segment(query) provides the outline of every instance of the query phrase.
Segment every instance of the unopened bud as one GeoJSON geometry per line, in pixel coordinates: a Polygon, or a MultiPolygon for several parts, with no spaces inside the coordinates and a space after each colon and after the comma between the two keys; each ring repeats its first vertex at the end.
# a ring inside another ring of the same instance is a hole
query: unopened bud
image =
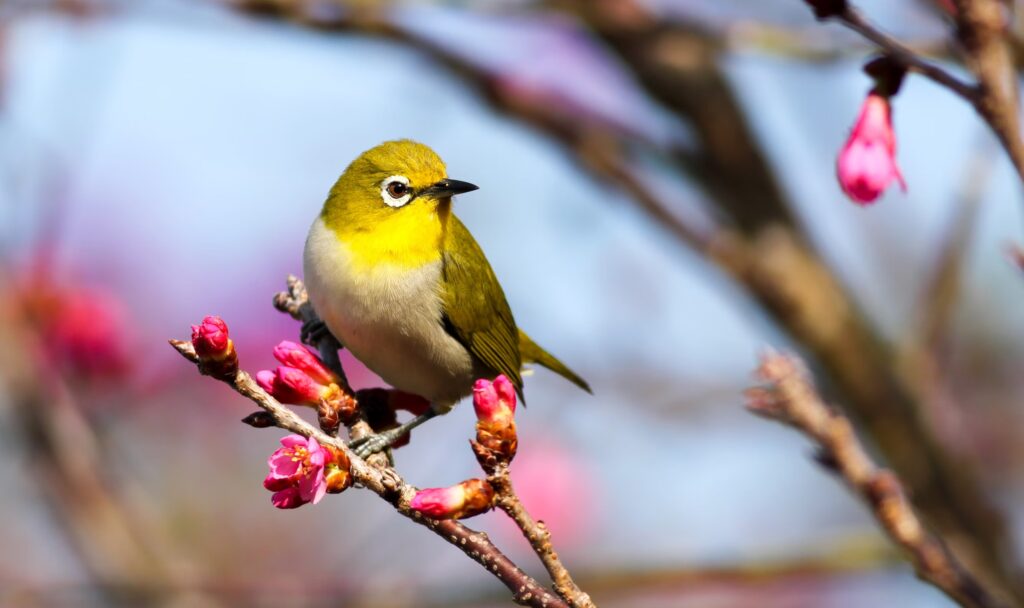
{"type": "Polygon", "coordinates": [[[289,341],[281,341],[273,350],[273,355],[279,362],[286,366],[298,369],[305,373],[318,383],[323,385],[327,385],[338,382],[336,375],[314,354],[302,345],[289,341]]]}
{"type": "Polygon", "coordinates": [[[898,182],[905,192],[906,186],[896,160],[896,137],[892,125],[890,101],[886,96],[873,92],[865,99],[856,123],[838,156],[836,166],[838,181],[843,191],[857,204],[866,205],[874,202],[893,181],[898,182]]]}
{"type": "Polygon", "coordinates": [[[272,396],[280,402],[296,405],[318,406],[322,394],[327,387],[320,385],[299,369],[286,366],[279,366],[275,371],[263,370],[257,373],[256,378],[258,384],[272,396]]]}
{"type": "Polygon", "coordinates": [[[233,342],[229,337],[228,327],[221,318],[214,316],[206,316],[200,324],[192,326],[192,344],[200,360],[201,371],[207,374],[224,378],[231,377],[237,372],[238,364],[233,342]]]}
{"type": "MultiPolygon", "coordinates": [[[[517,448],[517,436],[514,415],[516,403],[516,394],[514,385],[505,375],[499,375],[493,382],[483,379],[478,380],[474,385],[474,408],[478,418],[476,442],[483,448],[491,452],[491,460],[509,462],[514,458],[517,448]]],[[[484,460],[480,460],[485,469],[484,460]]]]}
{"type": "Polygon", "coordinates": [[[516,404],[516,394],[514,385],[503,373],[492,382],[485,379],[480,379],[475,382],[473,389],[473,399],[475,412],[479,421],[489,424],[500,423],[511,420],[514,415],[516,404]]]}
{"type": "Polygon", "coordinates": [[[451,487],[443,488],[431,488],[418,491],[410,504],[410,508],[434,519],[465,519],[485,512],[493,508],[494,494],[493,488],[487,481],[479,479],[469,479],[451,487]]]}

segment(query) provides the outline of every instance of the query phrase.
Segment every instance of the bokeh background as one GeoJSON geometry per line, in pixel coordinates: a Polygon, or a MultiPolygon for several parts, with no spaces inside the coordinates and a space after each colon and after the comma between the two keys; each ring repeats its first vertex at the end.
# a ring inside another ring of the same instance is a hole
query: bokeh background
{"type": "MultiPolygon", "coordinates": [[[[179,606],[508,606],[507,591],[472,562],[365,492],[351,491],[297,511],[276,511],[260,483],[281,433],[238,424],[253,407],[220,384],[202,379],[165,344],[208,313],[226,318],[246,370],[272,367],[271,346],[297,336],[298,324],[273,310],[270,298],[301,265],[302,241],[330,186],[351,159],[382,140],[407,137],[429,144],[446,159],[450,176],[480,185],[455,207],[487,252],[522,327],[592,382],[593,397],[541,369],[529,378],[513,475],[532,513],[548,522],[565,563],[601,606],[942,607],[953,603],[917,579],[857,500],[815,463],[804,438],[747,414],[742,400],[760,351],[770,346],[808,352],[815,369],[834,372],[786,321],[641,203],[626,181],[654,194],[669,216],[699,227],[734,226],[752,242],[795,233],[827,267],[886,353],[864,350],[842,330],[833,339],[833,351],[878,364],[913,387],[926,429],[978,486],[977,498],[995,507],[1010,562],[1024,543],[1024,385],[1024,277],[1005,258],[1006,245],[1022,241],[1021,184],[991,136],[969,107],[932,83],[911,76],[894,102],[899,158],[910,189],[893,189],[869,209],[850,204],[836,185],[833,162],[871,82],[859,70],[872,48],[838,26],[818,24],[797,0],[582,2],[268,2],[240,7],[207,0],[0,2],[0,604],[14,606],[172,605],[179,606]],[[656,86],[696,74],[706,78],[668,98],[656,86]],[[607,158],[620,160],[628,180],[608,168],[607,158]]],[[[398,469],[417,486],[448,485],[478,473],[465,441],[472,434],[472,408],[463,407],[415,432],[412,444],[396,452],[398,469]]],[[[859,4],[881,26],[961,73],[947,44],[948,24],[932,2],[866,0],[859,4]]],[[[542,574],[528,547],[499,513],[471,520],[531,573],[542,574]]],[[[849,314],[830,298],[811,299],[810,315],[826,319],[849,314]]],[[[810,274],[787,270],[771,277],[781,288],[815,284],[810,274]]],[[[345,360],[357,388],[379,382],[363,367],[345,360]]],[[[919,448],[908,435],[895,442],[911,453],[919,448]]],[[[829,395],[844,406],[843,382],[829,395]]]]}

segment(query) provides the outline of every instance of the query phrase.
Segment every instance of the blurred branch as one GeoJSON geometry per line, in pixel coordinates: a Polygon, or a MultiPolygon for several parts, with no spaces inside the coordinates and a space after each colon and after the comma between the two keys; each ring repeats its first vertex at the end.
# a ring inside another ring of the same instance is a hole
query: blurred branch
{"type": "Polygon", "coordinates": [[[941,539],[927,530],[909,502],[900,480],[893,472],[879,469],[872,461],[855,435],[852,424],[841,414],[827,407],[818,395],[801,361],[792,355],[767,354],[762,361],[757,374],[769,385],[748,391],[751,412],[793,426],[814,441],[818,448],[817,460],[843,478],[847,485],[862,498],[886,533],[908,554],[919,576],[937,587],[966,608],[989,608],[1008,605],[999,600],[952,555],[941,539]]]}
{"type": "MultiPolygon", "coordinates": [[[[468,528],[455,520],[438,520],[426,517],[411,508],[410,503],[417,492],[416,488],[405,483],[393,468],[373,465],[357,456],[344,441],[313,426],[265,392],[247,372],[238,369],[231,377],[220,378],[237,392],[252,401],[272,417],[274,426],[307,437],[314,437],[320,444],[333,447],[347,456],[350,464],[349,472],[356,485],[370,490],[392,505],[400,514],[429,529],[478,563],[500,580],[512,593],[516,603],[543,608],[566,608],[570,606],[588,606],[584,604],[567,603],[547,590],[513,563],[483,534],[468,528]]],[[[300,299],[289,302],[291,295],[302,299],[306,291],[299,280],[289,276],[289,293],[275,298],[275,305],[286,311],[299,314],[304,304],[309,309],[308,303],[300,299]]],[[[191,342],[171,340],[171,345],[186,359],[200,366],[201,362],[191,342]]]]}
{"type": "Polygon", "coordinates": [[[1009,25],[1004,6],[997,0],[954,0],[957,10],[958,37],[967,54],[967,64],[978,79],[978,99],[975,107],[979,114],[987,121],[1008,154],[1022,180],[1024,180],[1024,142],[1021,138],[1019,114],[1019,101],[1017,76],[1010,47],[1009,25]]]}
{"type": "Polygon", "coordinates": [[[33,332],[24,328],[27,324],[15,304],[12,318],[4,318],[13,310],[0,307],[0,340],[6,347],[0,350],[0,370],[11,397],[11,413],[19,436],[23,439],[29,465],[27,472],[31,480],[37,483],[53,515],[83,567],[102,590],[128,590],[125,595],[110,593],[108,598],[115,603],[169,599],[167,595],[139,595],[132,590],[159,589],[165,582],[174,585],[184,582],[170,562],[168,548],[159,543],[117,494],[109,475],[110,465],[104,461],[101,447],[90,424],[79,410],[71,392],[58,372],[49,365],[33,332]]]}
{"type": "Polygon", "coordinates": [[[679,216],[632,168],[627,157],[629,146],[637,144],[627,132],[540,95],[522,92],[432,40],[390,22],[387,3],[351,7],[333,0],[236,0],[233,7],[323,30],[373,34],[417,49],[459,77],[498,110],[533,127],[559,143],[594,177],[622,188],[641,209],[683,243],[701,253],[746,290],[778,325],[812,354],[856,416],[912,490],[919,509],[970,559],[1007,580],[1008,539],[1001,516],[989,503],[972,472],[948,454],[922,416],[922,396],[894,371],[896,356],[802,234],[719,63],[720,42],[699,27],[676,23],[663,24],[633,0],[559,0],[557,4],[583,20],[634,72],[644,90],[693,126],[701,139],[702,153],[677,152],[677,159],[736,224],[736,229],[698,227],[679,216]]]}
{"type": "Polygon", "coordinates": [[[927,278],[924,290],[913,310],[920,311],[904,348],[905,365],[909,375],[916,383],[922,393],[928,395],[929,413],[940,437],[950,446],[964,445],[964,426],[959,418],[965,413],[955,404],[950,379],[949,357],[952,351],[951,337],[956,307],[962,287],[964,269],[984,193],[992,175],[997,147],[987,138],[971,155],[961,180],[962,184],[937,255],[927,278]]]}
{"type": "MultiPolygon", "coordinates": [[[[902,562],[888,544],[879,542],[862,549],[858,547],[846,547],[821,555],[790,558],[761,558],[710,567],[692,566],[583,570],[578,577],[586,588],[593,589],[606,597],[630,597],[635,594],[694,592],[699,593],[708,588],[719,590],[724,587],[743,593],[756,593],[758,587],[782,581],[796,583],[827,577],[839,578],[882,571],[902,562]]],[[[403,599],[390,592],[343,592],[326,596],[321,589],[297,588],[287,590],[291,605],[337,605],[349,608],[363,607],[370,608],[408,606],[419,608],[474,608],[501,604],[507,597],[502,593],[482,592],[478,595],[443,594],[435,600],[435,594],[427,591],[403,599]]],[[[233,582],[212,576],[182,589],[109,589],[112,594],[189,592],[206,594],[230,606],[242,605],[254,598],[266,598],[280,592],[280,586],[263,580],[233,582]]],[[[20,605],[52,606],[92,589],[75,585],[43,587],[25,584],[6,588],[5,595],[23,600],[20,605]]]]}
{"type": "Polygon", "coordinates": [[[918,349],[932,352],[938,348],[948,330],[961,283],[965,258],[968,252],[982,199],[994,168],[993,146],[984,146],[975,151],[967,164],[953,214],[948,223],[947,234],[942,240],[941,251],[936,259],[917,309],[924,311],[921,317],[920,326],[914,339],[918,349]]]}
{"type": "Polygon", "coordinates": [[[836,17],[846,26],[874,43],[888,55],[903,65],[909,70],[922,75],[947,88],[963,98],[973,105],[977,103],[979,96],[977,87],[961,80],[936,65],[926,61],[899,41],[878,29],[864,17],[862,13],[851,5],[836,17]]]}

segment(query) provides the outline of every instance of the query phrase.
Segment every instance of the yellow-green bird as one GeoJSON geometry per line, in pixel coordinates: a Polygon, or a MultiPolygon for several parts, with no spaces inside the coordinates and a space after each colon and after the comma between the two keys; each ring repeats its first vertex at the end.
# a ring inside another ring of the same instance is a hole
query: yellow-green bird
{"type": "Polygon", "coordinates": [[[518,329],[503,291],[485,255],[467,228],[452,212],[452,196],[478,189],[474,184],[447,178],[445,163],[430,147],[410,140],[388,141],[364,152],[348,166],[332,188],[322,210],[310,229],[304,252],[304,278],[313,307],[331,333],[358,359],[396,389],[423,396],[432,403],[429,411],[398,428],[374,436],[354,446],[362,457],[384,449],[412,428],[434,416],[448,412],[457,401],[471,394],[474,380],[505,374],[522,394],[522,364],[534,362],[556,372],[589,392],[588,383],[518,329]]]}

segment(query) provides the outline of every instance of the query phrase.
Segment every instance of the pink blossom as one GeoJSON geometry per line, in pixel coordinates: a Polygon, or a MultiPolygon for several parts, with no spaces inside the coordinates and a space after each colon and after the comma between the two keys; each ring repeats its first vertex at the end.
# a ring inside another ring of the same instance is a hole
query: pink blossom
{"type": "Polygon", "coordinates": [[[264,487],[276,493],[272,496],[272,502],[276,508],[295,508],[307,503],[316,504],[328,490],[324,472],[325,464],[330,454],[313,438],[305,438],[294,433],[281,439],[282,448],[275,451],[268,459],[270,474],[264,479],[264,487]]]}
{"type": "Polygon", "coordinates": [[[492,487],[487,481],[479,479],[469,479],[450,487],[444,488],[429,488],[418,491],[410,503],[410,508],[434,519],[459,519],[471,517],[489,510],[493,505],[494,491],[492,487]]]}
{"type": "Polygon", "coordinates": [[[258,384],[274,398],[283,403],[298,405],[318,406],[321,397],[325,395],[328,388],[320,384],[301,370],[287,366],[279,366],[275,371],[263,370],[257,373],[256,378],[258,384]]]}
{"type": "MultiPolygon", "coordinates": [[[[544,521],[560,547],[580,546],[595,531],[595,527],[604,515],[603,510],[607,503],[600,494],[601,488],[598,469],[559,439],[553,436],[531,437],[529,448],[522,451],[510,467],[512,478],[521,501],[535,517],[544,521]]],[[[519,530],[512,524],[503,529],[510,537],[521,537],[519,530]]],[[[511,520],[501,519],[511,524],[511,520]]]]}
{"type": "Polygon", "coordinates": [[[473,390],[474,409],[479,421],[487,424],[506,423],[513,418],[516,405],[516,398],[515,387],[505,375],[500,375],[492,382],[485,379],[480,379],[475,382],[473,390]]]}
{"type": "Polygon", "coordinates": [[[300,370],[320,384],[327,385],[337,382],[335,374],[328,369],[318,357],[302,345],[289,341],[282,341],[273,350],[274,357],[284,365],[300,370]]]}
{"type": "Polygon", "coordinates": [[[56,296],[50,323],[45,329],[48,349],[54,358],[73,372],[89,378],[113,377],[125,371],[129,366],[128,342],[132,326],[121,302],[112,295],[102,291],[81,289],[67,291],[56,296]]]}
{"type": "Polygon", "coordinates": [[[231,345],[227,325],[219,316],[206,316],[200,325],[192,325],[192,342],[196,351],[200,358],[218,360],[228,355],[231,345]]]}
{"type": "Polygon", "coordinates": [[[892,126],[889,99],[872,92],[864,101],[859,117],[837,159],[837,176],[843,191],[856,203],[863,205],[873,203],[895,178],[905,192],[906,186],[895,159],[896,139],[892,126]]]}

